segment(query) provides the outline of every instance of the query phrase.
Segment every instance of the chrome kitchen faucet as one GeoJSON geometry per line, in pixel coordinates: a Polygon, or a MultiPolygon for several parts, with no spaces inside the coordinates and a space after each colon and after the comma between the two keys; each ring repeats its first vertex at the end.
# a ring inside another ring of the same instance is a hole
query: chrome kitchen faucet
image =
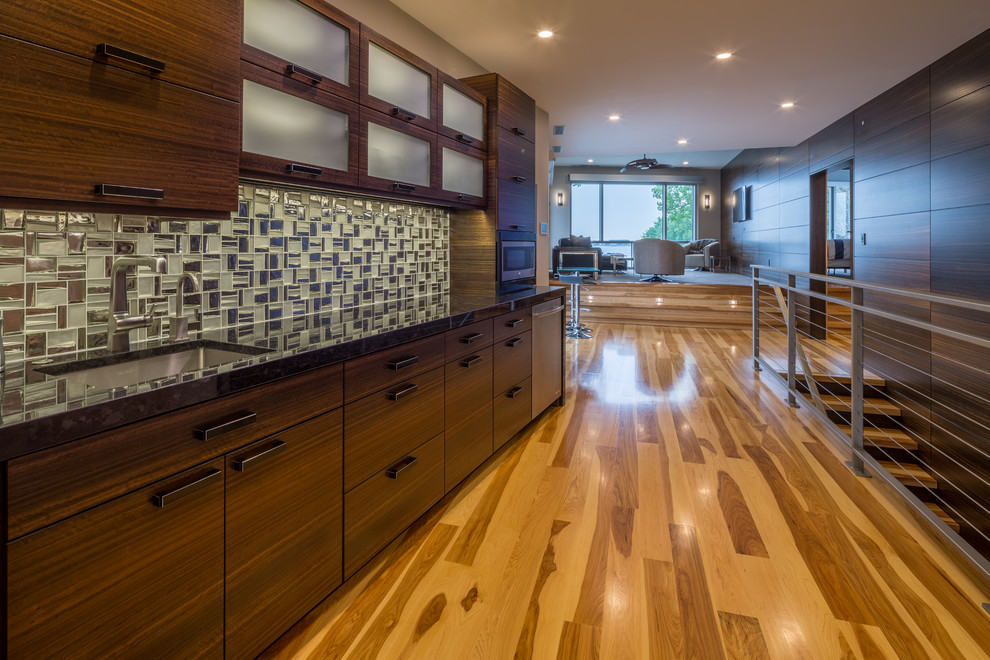
{"type": "Polygon", "coordinates": [[[122,256],[113,261],[110,273],[110,305],[107,330],[108,346],[112,353],[130,351],[129,330],[152,326],[156,304],[145,315],[128,316],[126,277],[127,268],[131,266],[136,268],[147,267],[160,274],[167,274],[167,260],[162,257],[122,256]]]}

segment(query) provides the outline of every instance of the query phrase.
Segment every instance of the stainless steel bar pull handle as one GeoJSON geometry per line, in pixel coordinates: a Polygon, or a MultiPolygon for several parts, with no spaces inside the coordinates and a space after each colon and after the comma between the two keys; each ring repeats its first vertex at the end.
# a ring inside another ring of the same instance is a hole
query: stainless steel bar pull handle
{"type": "Polygon", "coordinates": [[[511,339],[506,342],[506,346],[513,347],[517,346],[519,344],[523,341],[522,338],[517,337],[512,339],[511,339]]]}
{"type": "Polygon", "coordinates": [[[398,370],[412,366],[418,363],[419,359],[418,356],[412,356],[407,358],[390,362],[388,364],[389,368],[393,370],[398,370]]]}
{"type": "Polygon", "coordinates": [[[163,72],[165,69],[165,63],[147,56],[143,55],[106,43],[102,43],[97,46],[97,53],[102,56],[111,57],[119,59],[143,66],[157,72],[163,72]]]}
{"type": "Polygon", "coordinates": [[[514,398],[523,391],[523,388],[519,386],[515,386],[506,392],[506,396],[509,398],[514,398]]]}
{"type": "Polygon", "coordinates": [[[515,127],[511,129],[514,134],[521,136],[526,136],[528,132],[524,129],[519,127],[515,127]]]}
{"type": "Polygon", "coordinates": [[[512,177],[512,180],[516,182],[523,183],[527,181],[527,178],[523,176],[517,175],[516,175],[512,177]]]}
{"type": "Polygon", "coordinates": [[[388,468],[386,472],[387,476],[392,479],[396,479],[401,472],[409,468],[418,462],[418,457],[407,456],[388,468]]]}
{"type": "Polygon", "coordinates": [[[396,401],[415,392],[419,387],[415,384],[410,384],[399,390],[388,392],[387,395],[388,399],[392,401],[396,401]]]}
{"type": "Polygon", "coordinates": [[[392,187],[394,191],[401,192],[412,192],[416,190],[416,185],[394,182],[392,187]]]}
{"type": "Polygon", "coordinates": [[[272,445],[248,456],[233,460],[233,467],[238,471],[242,472],[267,460],[281,453],[286,450],[288,444],[283,441],[277,441],[272,445]]]}
{"type": "Polygon", "coordinates": [[[289,63],[286,68],[286,73],[289,75],[298,74],[313,81],[314,84],[320,84],[323,80],[323,76],[313,71],[295,64],[289,63]]]}
{"type": "Polygon", "coordinates": [[[467,144],[474,144],[474,139],[462,133],[456,134],[456,139],[467,144]]]}
{"type": "Polygon", "coordinates": [[[461,338],[461,342],[467,344],[472,343],[482,338],[485,335],[482,333],[475,333],[461,338]]]}
{"type": "Polygon", "coordinates": [[[523,322],[523,319],[513,319],[511,320],[510,320],[505,323],[506,327],[516,328],[514,327],[516,327],[523,322]]]}
{"type": "Polygon", "coordinates": [[[186,484],[169,491],[163,491],[152,496],[152,503],[157,507],[162,508],[186,497],[202,489],[222,480],[222,471],[214,468],[209,470],[206,474],[186,484]]]}
{"type": "Polygon", "coordinates": [[[402,108],[398,106],[391,107],[390,114],[399,119],[406,121],[411,121],[415,118],[415,114],[402,108]]]}
{"type": "Polygon", "coordinates": [[[318,167],[303,165],[293,163],[286,166],[288,173],[300,173],[318,176],[322,174],[322,169],[318,167]]]}
{"type": "Polygon", "coordinates": [[[104,184],[98,184],[94,187],[96,195],[109,196],[129,197],[147,199],[164,199],[164,190],[160,189],[104,184]]]}
{"type": "Polygon", "coordinates": [[[481,362],[485,358],[480,355],[475,355],[460,362],[461,366],[466,367],[471,367],[481,362]]]}
{"type": "Polygon", "coordinates": [[[257,421],[257,414],[252,412],[243,412],[224,419],[212,426],[203,428],[198,428],[194,429],[197,438],[204,441],[209,441],[221,436],[254,423],[257,421]]]}

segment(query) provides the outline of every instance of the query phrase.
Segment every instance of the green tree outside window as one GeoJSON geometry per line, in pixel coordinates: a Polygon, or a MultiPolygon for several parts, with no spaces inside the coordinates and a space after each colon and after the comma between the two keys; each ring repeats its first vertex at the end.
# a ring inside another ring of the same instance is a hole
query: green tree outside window
{"type": "Polygon", "coordinates": [[[652,194],[657,200],[657,209],[659,214],[655,223],[643,234],[643,238],[664,238],[675,241],[689,241],[693,239],[693,220],[695,201],[695,187],[691,185],[660,185],[652,187],[652,194]],[[664,235],[664,208],[666,204],[666,235],[664,235]]]}

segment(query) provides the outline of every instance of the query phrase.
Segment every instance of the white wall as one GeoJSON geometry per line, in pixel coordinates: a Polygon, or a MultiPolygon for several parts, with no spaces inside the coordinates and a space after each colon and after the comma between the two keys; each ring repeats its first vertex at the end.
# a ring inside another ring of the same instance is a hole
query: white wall
{"type": "MultiPolygon", "coordinates": [[[[697,217],[697,238],[720,238],[720,205],[721,171],[714,169],[680,168],[671,168],[627,175],[644,177],[671,176],[699,177],[696,216],[697,217]],[[705,193],[711,195],[711,209],[707,211],[702,206],[705,193]]],[[[569,175],[574,174],[590,175],[605,174],[613,175],[618,174],[619,167],[584,166],[559,166],[555,167],[553,180],[550,190],[550,238],[547,252],[561,238],[570,235],[570,188],[569,175]],[[564,206],[556,206],[557,192],[564,192],[564,206]]]]}

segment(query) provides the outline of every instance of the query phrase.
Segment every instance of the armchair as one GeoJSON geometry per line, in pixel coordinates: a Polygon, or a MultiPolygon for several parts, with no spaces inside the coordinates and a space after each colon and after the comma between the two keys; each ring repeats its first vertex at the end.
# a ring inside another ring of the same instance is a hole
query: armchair
{"type": "Polygon", "coordinates": [[[672,282],[665,279],[660,275],[683,275],[685,267],[685,250],[681,244],[673,241],[651,238],[644,238],[633,242],[633,248],[634,268],[637,273],[651,275],[651,278],[647,278],[641,281],[660,282],[672,282]]]}
{"type": "Polygon", "coordinates": [[[685,268],[692,268],[698,270],[707,270],[711,267],[712,261],[711,257],[720,256],[720,247],[718,239],[701,239],[688,243],[684,246],[686,254],[685,261],[685,268]]]}

